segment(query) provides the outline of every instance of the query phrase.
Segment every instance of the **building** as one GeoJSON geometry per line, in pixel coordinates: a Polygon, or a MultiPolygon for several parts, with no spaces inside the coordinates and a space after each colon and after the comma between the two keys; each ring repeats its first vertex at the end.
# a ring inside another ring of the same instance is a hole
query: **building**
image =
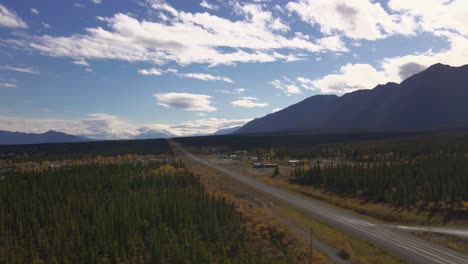
{"type": "Polygon", "coordinates": [[[271,164],[258,163],[254,163],[253,168],[277,168],[278,166],[278,164],[274,164],[270,163],[271,164]]]}

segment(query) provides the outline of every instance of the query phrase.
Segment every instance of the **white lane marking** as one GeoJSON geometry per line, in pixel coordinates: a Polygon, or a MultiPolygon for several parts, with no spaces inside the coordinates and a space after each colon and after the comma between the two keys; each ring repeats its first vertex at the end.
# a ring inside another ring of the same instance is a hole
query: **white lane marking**
{"type": "Polygon", "coordinates": [[[405,226],[397,225],[396,228],[400,229],[409,230],[420,231],[436,233],[447,234],[464,237],[468,237],[468,230],[456,229],[446,228],[430,227],[410,226],[405,226]]]}

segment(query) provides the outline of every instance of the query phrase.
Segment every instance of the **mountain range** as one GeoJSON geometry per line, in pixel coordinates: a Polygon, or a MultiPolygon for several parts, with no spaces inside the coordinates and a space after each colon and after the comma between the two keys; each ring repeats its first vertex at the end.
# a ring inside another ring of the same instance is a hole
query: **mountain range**
{"type": "Polygon", "coordinates": [[[468,128],[468,65],[456,67],[440,64],[435,64],[423,71],[408,78],[399,84],[395,83],[388,83],[369,90],[360,90],[346,94],[340,97],[335,95],[319,95],[313,96],[279,111],[251,121],[239,129],[234,133],[259,133],[293,131],[377,131],[436,130],[459,128],[468,128]]]}
{"type": "Polygon", "coordinates": [[[50,131],[43,133],[35,134],[37,133],[25,133],[19,132],[1,131],[0,129],[0,145],[30,144],[49,143],[79,142],[90,141],[85,137],[70,135],[65,133],[54,131],[50,131]]]}
{"type": "MultiPolygon", "coordinates": [[[[61,143],[78,142],[91,141],[91,139],[81,136],[70,135],[65,133],[54,131],[53,130],[43,133],[30,133],[16,132],[4,131],[0,130],[0,145],[32,144],[49,143],[61,143]]],[[[139,130],[139,134],[133,137],[132,139],[141,140],[152,139],[165,138],[170,138],[176,136],[170,132],[166,130],[162,130],[148,129],[144,128],[139,130]]],[[[223,135],[230,134],[240,128],[240,126],[229,128],[221,129],[212,134],[214,135],[223,135]]]]}

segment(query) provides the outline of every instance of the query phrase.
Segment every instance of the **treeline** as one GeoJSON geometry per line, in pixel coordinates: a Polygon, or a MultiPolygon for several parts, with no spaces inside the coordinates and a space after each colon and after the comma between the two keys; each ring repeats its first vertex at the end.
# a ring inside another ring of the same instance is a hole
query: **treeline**
{"type": "Polygon", "coordinates": [[[297,183],[323,187],[340,194],[359,197],[371,201],[386,202],[398,206],[430,206],[434,208],[455,208],[463,206],[463,202],[468,200],[468,155],[461,153],[448,154],[448,153],[423,156],[410,160],[382,160],[371,163],[354,162],[350,161],[326,165],[321,165],[317,162],[307,169],[296,169],[293,174],[293,181],[297,183]]]}
{"type": "Polygon", "coordinates": [[[153,139],[151,140],[125,140],[103,141],[84,142],[74,143],[54,143],[46,144],[24,145],[0,145],[0,160],[11,160],[15,162],[32,161],[61,160],[72,160],[87,159],[98,156],[109,156],[133,154],[144,155],[151,155],[166,154],[173,153],[166,139],[153,139]]]}
{"type": "Polygon", "coordinates": [[[353,142],[374,140],[384,140],[389,139],[424,135],[428,133],[424,132],[344,132],[311,132],[306,131],[302,132],[290,132],[247,134],[235,134],[215,136],[185,137],[174,138],[174,140],[184,145],[200,149],[206,148],[215,149],[226,151],[245,150],[251,151],[262,150],[269,150],[273,148],[280,151],[280,155],[296,157],[305,156],[318,153],[316,147],[323,145],[336,144],[343,144],[353,142]]]}
{"type": "Polygon", "coordinates": [[[197,178],[181,167],[179,163],[167,164],[153,163],[149,165],[92,165],[45,171],[40,173],[17,173],[0,177],[0,263],[262,263],[273,262],[262,256],[261,252],[247,240],[243,221],[233,206],[222,199],[212,197],[206,192],[197,178]]]}

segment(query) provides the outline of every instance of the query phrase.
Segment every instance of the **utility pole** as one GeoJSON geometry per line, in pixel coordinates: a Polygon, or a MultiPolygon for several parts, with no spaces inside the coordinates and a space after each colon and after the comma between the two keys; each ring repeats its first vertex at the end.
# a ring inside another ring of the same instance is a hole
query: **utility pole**
{"type": "Polygon", "coordinates": [[[310,263],[313,263],[313,231],[311,227],[310,230],[310,263]]]}

